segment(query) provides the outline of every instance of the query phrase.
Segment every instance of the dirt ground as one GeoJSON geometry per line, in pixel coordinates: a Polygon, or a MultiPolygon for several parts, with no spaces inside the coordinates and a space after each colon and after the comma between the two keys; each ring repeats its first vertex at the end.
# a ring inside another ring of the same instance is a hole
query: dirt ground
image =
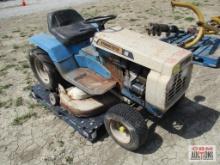
{"type": "MultiPolygon", "coordinates": [[[[97,142],[93,144],[86,140],[64,122],[39,105],[29,96],[31,87],[36,81],[29,67],[27,56],[30,47],[28,43],[28,37],[41,32],[47,31],[46,18],[46,11],[35,14],[32,14],[10,18],[0,20],[0,130],[0,164],[4,165],[37,164],[91,164],[104,165],[121,164],[125,165],[142,164],[160,165],[169,164],[190,164],[188,160],[188,147],[193,144],[202,145],[216,145],[217,161],[209,164],[220,164],[220,121],[219,117],[220,113],[220,69],[215,69],[194,65],[192,80],[184,100],[165,115],[151,130],[147,143],[141,149],[136,152],[130,152],[123,149],[119,146],[109,137],[105,135],[97,142]]],[[[112,0],[100,0],[97,2],[91,3],[79,6],[76,9],[86,17],[108,14],[117,14],[118,16],[116,20],[109,22],[108,26],[119,25],[132,29],[141,33],[146,33],[144,29],[148,22],[173,23],[183,28],[195,22],[192,17],[192,13],[187,10],[176,9],[173,13],[168,0],[122,0],[118,1],[112,0]]],[[[205,1],[193,0],[205,13],[206,18],[215,15],[219,15],[220,0],[203,0],[205,1]]]]}
{"type": "Polygon", "coordinates": [[[24,15],[34,13],[39,13],[43,11],[52,10],[58,8],[64,8],[69,7],[76,6],[90,2],[94,2],[96,0],[62,0],[62,4],[60,1],[61,0],[52,0],[54,1],[48,0],[26,0],[24,1],[26,5],[27,6],[22,7],[21,4],[22,4],[22,0],[3,0],[3,2],[0,1],[0,19],[5,18],[9,18],[15,16],[24,15]]]}

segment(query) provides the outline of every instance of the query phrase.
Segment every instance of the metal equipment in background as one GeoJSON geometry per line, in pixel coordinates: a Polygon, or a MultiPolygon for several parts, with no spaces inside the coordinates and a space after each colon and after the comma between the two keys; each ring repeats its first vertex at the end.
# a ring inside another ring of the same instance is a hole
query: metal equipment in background
{"type": "MultiPolygon", "coordinates": [[[[215,37],[209,36],[205,36],[193,46],[187,49],[191,51],[192,51],[193,56],[193,60],[194,64],[197,64],[209,67],[216,68],[220,66],[220,53],[219,56],[215,55],[212,54],[214,54],[216,50],[220,48],[220,39],[215,37]]],[[[180,46],[184,45],[190,38],[194,37],[194,35],[186,32],[178,35],[174,35],[160,39],[163,41],[180,46]]]]}
{"type": "Polygon", "coordinates": [[[199,9],[199,8],[194,5],[190,3],[183,2],[179,2],[175,0],[171,0],[171,3],[172,7],[182,7],[190,9],[195,13],[198,18],[197,24],[198,28],[194,26],[187,29],[187,31],[179,30],[178,26],[172,25],[149,23],[149,24],[146,30],[147,30],[148,34],[151,35],[155,36],[155,35],[159,36],[163,33],[165,33],[167,37],[163,37],[161,40],[166,42],[169,43],[174,44],[192,51],[194,63],[206,66],[215,68],[220,66],[220,54],[218,55],[214,55],[214,54],[219,48],[220,42],[220,38],[216,36],[218,35],[219,35],[220,29],[220,16],[216,16],[212,17],[209,21],[206,22],[202,13],[199,9]],[[215,35],[215,36],[211,36],[211,35],[215,35]]]}

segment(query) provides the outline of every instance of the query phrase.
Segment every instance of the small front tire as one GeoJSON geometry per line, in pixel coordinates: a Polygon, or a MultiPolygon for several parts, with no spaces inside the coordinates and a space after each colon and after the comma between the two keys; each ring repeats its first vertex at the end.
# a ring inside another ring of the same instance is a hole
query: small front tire
{"type": "Polygon", "coordinates": [[[51,105],[55,106],[59,105],[60,101],[60,99],[57,93],[51,92],[49,95],[49,100],[51,105]]]}
{"type": "Polygon", "coordinates": [[[108,133],[116,142],[117,143],[124,148],[132,151],[137,150],[140,146],[146,142],[148,131],[145,121],[143,117],[140,113],[136,111],[128,105],[124,104],[118,104],[110,108],[110,109],[106,114],[104,120],[105,126],[108,133]]]}

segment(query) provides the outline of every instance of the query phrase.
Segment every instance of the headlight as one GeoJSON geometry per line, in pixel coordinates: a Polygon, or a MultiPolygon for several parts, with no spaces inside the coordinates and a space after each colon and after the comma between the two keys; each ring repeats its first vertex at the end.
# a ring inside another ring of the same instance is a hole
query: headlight
{"type": "Polygon", "coordinates": [[[182,65],[178,64],[176,65],[175,65],[172,71],[172,74],[175,75],[180,72],[181,68],[181,66],[182,65]]]}

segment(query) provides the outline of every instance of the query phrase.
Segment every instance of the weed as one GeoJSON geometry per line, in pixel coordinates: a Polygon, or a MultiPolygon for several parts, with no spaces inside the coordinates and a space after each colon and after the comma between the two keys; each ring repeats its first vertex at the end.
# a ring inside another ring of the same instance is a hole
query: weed
{"type": "Polygon", "coordinates": [[[64,142],[61,140],[56,141],[58,142],[60,147],[63,147],[64,146],[64,142]]]}
{"type": "Polygon", "coordinates": [[[13,100],[11,99],[9,99],[6,103],[5,107],[6,109],[11,107],[13,104],[13,100]]]}
{"type": "Polygon", "coordinates": [[[4,107],[5,106],[6,102],[4,102],[0,101],[0,108],[4,107]]]}
{"type": "Polygon", "coordinates": [[[10,108],[12,106],[13,102],[13,101],[14,100],[10,99],[6,101],[0,101],[0,108],[10,108]]]}
{"type": "Polygon", "coordinates": [[[92,9],[97,7],[94,5],[91,6],[86,9],[92,9]]]}
{"type": "Polygon", "coordinates": [[[30,68],[28,63],[23,63],[22,66],[22,68],[27,69],[25,68],[30,68]]]}
{"type": "Polygon", "coordinates": [[[210,6],[215,6],[215,4],[209,3],[211,4],[207,4],[210,6]]]}
{"type": "Polygon", "coordinates": [[[23,105],[23,98],[22,97],[18,97],[16,100],[15,105],[16,103],[16,107],[18,107],[22,105],[23,105]]]}
{"type": "Polygon", "coordinates": [[[16,66],[17,65],[12,64],[8,64],[10,65],[7,65],[3,68],[0,70],[0,72],[3,72],[7,70],[16,66]]]}
{"type": "Polygon", "coordinates": [[[181,14],[183,13],[178,10],[176,10],[175,9],[174,14],[181,14]]]}
{"type": "Polygon", "coordinates": [[[25,80],[27,85],[31,85],[33,81],[33,80],[30,74],[27,74],[25,80]]]}
{"type": "Polygon", "coordinates": [[[1,72],[0,77],[3,77],[9,73],[6,71],[3,72],[1,72]]]}
{"type": "Polygon", "coordinates": [[[198,2],[192,2],[192,4],[196,6],[200,6],[202,4],[198,2]]]}
{"type": "Polygon", "coordinates": [[[19,47],[17,44],[13,44],[13,49],[18,49],[19,47]]]}
{"type": "Polygon", "coordinates": [[[68,156],[66,157],[65,158],[67,163],[72,164],[73,160],[73,158],[69,156],[68,156]]]}
{"type": "Polygon", "coordinates": [[[20,37],[25,37],[26,35],[26,33],[22,32],[20,33],[20,37]]]}
{"type": "Polygon", "coordinates": [[[35,103],[28,103],[28,107],[29,109],[33,109],[37,107],[41,107],[41,104],[35,103]]]}
{"type": "Polygon", "coordinates": [[[3,39],[11,38],[11,37],[5,34],[5,35],[2,36],[2,40],[3,39]]]}
{"type": "Polygon", "coordinates": [[[94,8],[94,9],[87,11],[89,10],[83,11],[82,10],[82,15],[85,17],[92,17],[97,16],[99,12],[98,11],[98,10],[94,8]]]}
{"type": "Polygon", "coordinates": [[[71,137],[75,135],[76,131],[75,130],[70,133],[70,137],[71,137]]]}
{"type": "Polygon", "coordinates": [[[19,117],[16,117],[13,121],[12,125],[21,125],[27,121],[31,118],[33,117],[37,117],[37,113],[35,112],[29,112],[19,117]]]}
{"type": "Polygon", "coordinates": [[[29,85],[25,87],[22,89],[25,91],[29,90],[27,91],[31,90],[32,86],[33,85],[29,85]]]}
{"type": "Polygon", "coordinates": [[[26,74],[29,72],[26,70],[25,70],[21,73],[26,74]]]}
{"type": "Polygon", "coordinates": [[[20,32],[20,30],[19,29],[15,29],[11,32],[14,33],[20,32]]]}
{"type": "Polygon", "coordinates": [[[1,95],[4,91],[5,90],[11,87],[12,86],[14,86],[12,84],[8,84],[6,85],[0,86],[0,93],[1,95]]]}
{"type": "Polygon", "coordinates": [[[32,81],[33,82],[31,78],[30,79],[26,79],[26,84],[28,85],[32,85],[32,81]]]}
{"type": "Polygon", "coordinates": [[[183,19],[190,22],[191,22],[195,19],[192,17],[187,17],[183,19]]]}
{"type": "Polygon", "coordinates": [[[16,61],[18,60],[15,58],[11,58],[11,60],[15,62],[16,61]]]}
{"type": "Polygon", "coordinates": [[[128,21],[133,22],[137,21],[137,19],[133,18],[132,18],[128,21]]]}
{"type": "Polygon", "coordinates": [[[6,54],[1,54],[0,57],[0,59],[6,57],[6,54]]]}
{"type": "Polygon", "coordinates": [[[183,17],[181,16],[176,15],[175,17],[174,15],[174,19],[177,20],[181,19],[183,17]]]}
{"type": "Polygon", "coordinates": [[[17,70],[21,70],[21,71],[25,69],[30,68],[29,64],[25,61],[21,61],[17,63],[21,64],[19,65],[14,69],[17,70]]]}

